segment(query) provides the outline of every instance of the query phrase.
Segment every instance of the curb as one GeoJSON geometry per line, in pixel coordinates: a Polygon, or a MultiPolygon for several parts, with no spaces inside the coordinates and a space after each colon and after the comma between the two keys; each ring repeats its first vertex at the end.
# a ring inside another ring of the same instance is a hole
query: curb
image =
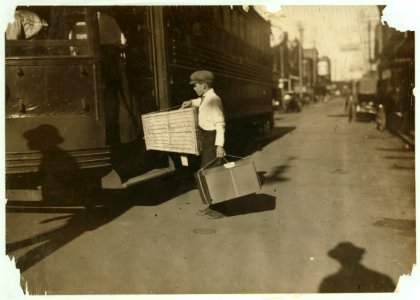
{"type": "Polygon", "coordinates": [[[415,139],[412,137],[401,132],[398,132],[397,135],[413,149],[414,149],[415,145],[415,139]]]}

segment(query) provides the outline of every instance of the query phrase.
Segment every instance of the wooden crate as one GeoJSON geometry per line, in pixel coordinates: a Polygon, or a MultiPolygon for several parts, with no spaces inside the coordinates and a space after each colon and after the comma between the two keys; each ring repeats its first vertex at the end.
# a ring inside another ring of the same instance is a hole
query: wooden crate
{"type": "Polygon", "coordinates": [[[179,109],[170,111],[149,113],[141,116],[142,120],[146,150],[156,150],[181,153],[199,155],[201,152],[201,142],[198,124],[198,110],[195,108],[189,108],[185,109],[179,109]]]}

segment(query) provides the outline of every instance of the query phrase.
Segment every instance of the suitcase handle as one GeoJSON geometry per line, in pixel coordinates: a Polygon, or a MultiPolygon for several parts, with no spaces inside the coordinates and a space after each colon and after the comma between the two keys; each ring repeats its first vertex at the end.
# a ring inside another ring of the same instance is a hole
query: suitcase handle
{"type": "MultiPolygon", "coordinates": [[[[200,169],[198,170],[201,171],[205,169],[215,162],[215,161],[219,159],[219,157],[217,157],[215,158],[208,163],[200,169]]],[[[224,157],[222,158],[224,159],[228,162],[224,157]]]]}
{"type": "Polygon", "coordinates": [[[231,155],[226,154],[225,156],[228,156],[234,158],[244,159],[246,157],[243,157],[231,155]]]}
{"type": "MultiPolygon", "coordinates": [[[[201,171],[207,168],[217,160],[220,158],[218,157],[215,158],[200,169],[199,171],[201,171]]],[[[246,157],[243,157],[231,155],[226,154],[224,157],[221,157],[227,162],[225,163],[229,163],[229,161],[225,158],[226,156],[229,157],[243,159],[246,157]]]]}

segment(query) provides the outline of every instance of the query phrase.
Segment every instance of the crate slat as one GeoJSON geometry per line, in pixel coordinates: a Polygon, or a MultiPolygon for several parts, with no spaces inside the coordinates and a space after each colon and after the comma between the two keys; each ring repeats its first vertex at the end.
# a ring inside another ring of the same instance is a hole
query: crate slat
{"type": "Polygon", "coordinates": [[[198,110],[195,108],[188,108],[162,112],[157,112],[146,114],[141,116],[142,120],[146,150],[155,150],[199,155],[201,152],[201,143],[200,132],[198,129],[198,110]]]}

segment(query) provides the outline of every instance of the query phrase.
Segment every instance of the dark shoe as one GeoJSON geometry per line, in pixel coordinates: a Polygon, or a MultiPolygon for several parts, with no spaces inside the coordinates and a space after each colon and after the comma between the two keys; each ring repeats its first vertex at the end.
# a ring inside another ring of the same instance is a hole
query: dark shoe
{"type": "Polygon", "coordinates": [[[224,217],[226,216],[221,213],[216,211],[214,211],[208,214],[208,219],[219,219],[224,217]]]}
{"type": "Polygon", "coordinates": [[[219,219],[225,217],[223,214],[210,208],[211,207],[208,207],[204,209],[196,212],[197,215],[202,216],[207,215],[208,217],[208,219],[219,219]]]}
{"type": "Polygon", "coordinates": [[[196,214],[201,216],[203,215],[207,215],[213,213],[211,212],[215,212],[215,211],[208,207],[202,210],[198,210],[196,213],[196,214]]]}

